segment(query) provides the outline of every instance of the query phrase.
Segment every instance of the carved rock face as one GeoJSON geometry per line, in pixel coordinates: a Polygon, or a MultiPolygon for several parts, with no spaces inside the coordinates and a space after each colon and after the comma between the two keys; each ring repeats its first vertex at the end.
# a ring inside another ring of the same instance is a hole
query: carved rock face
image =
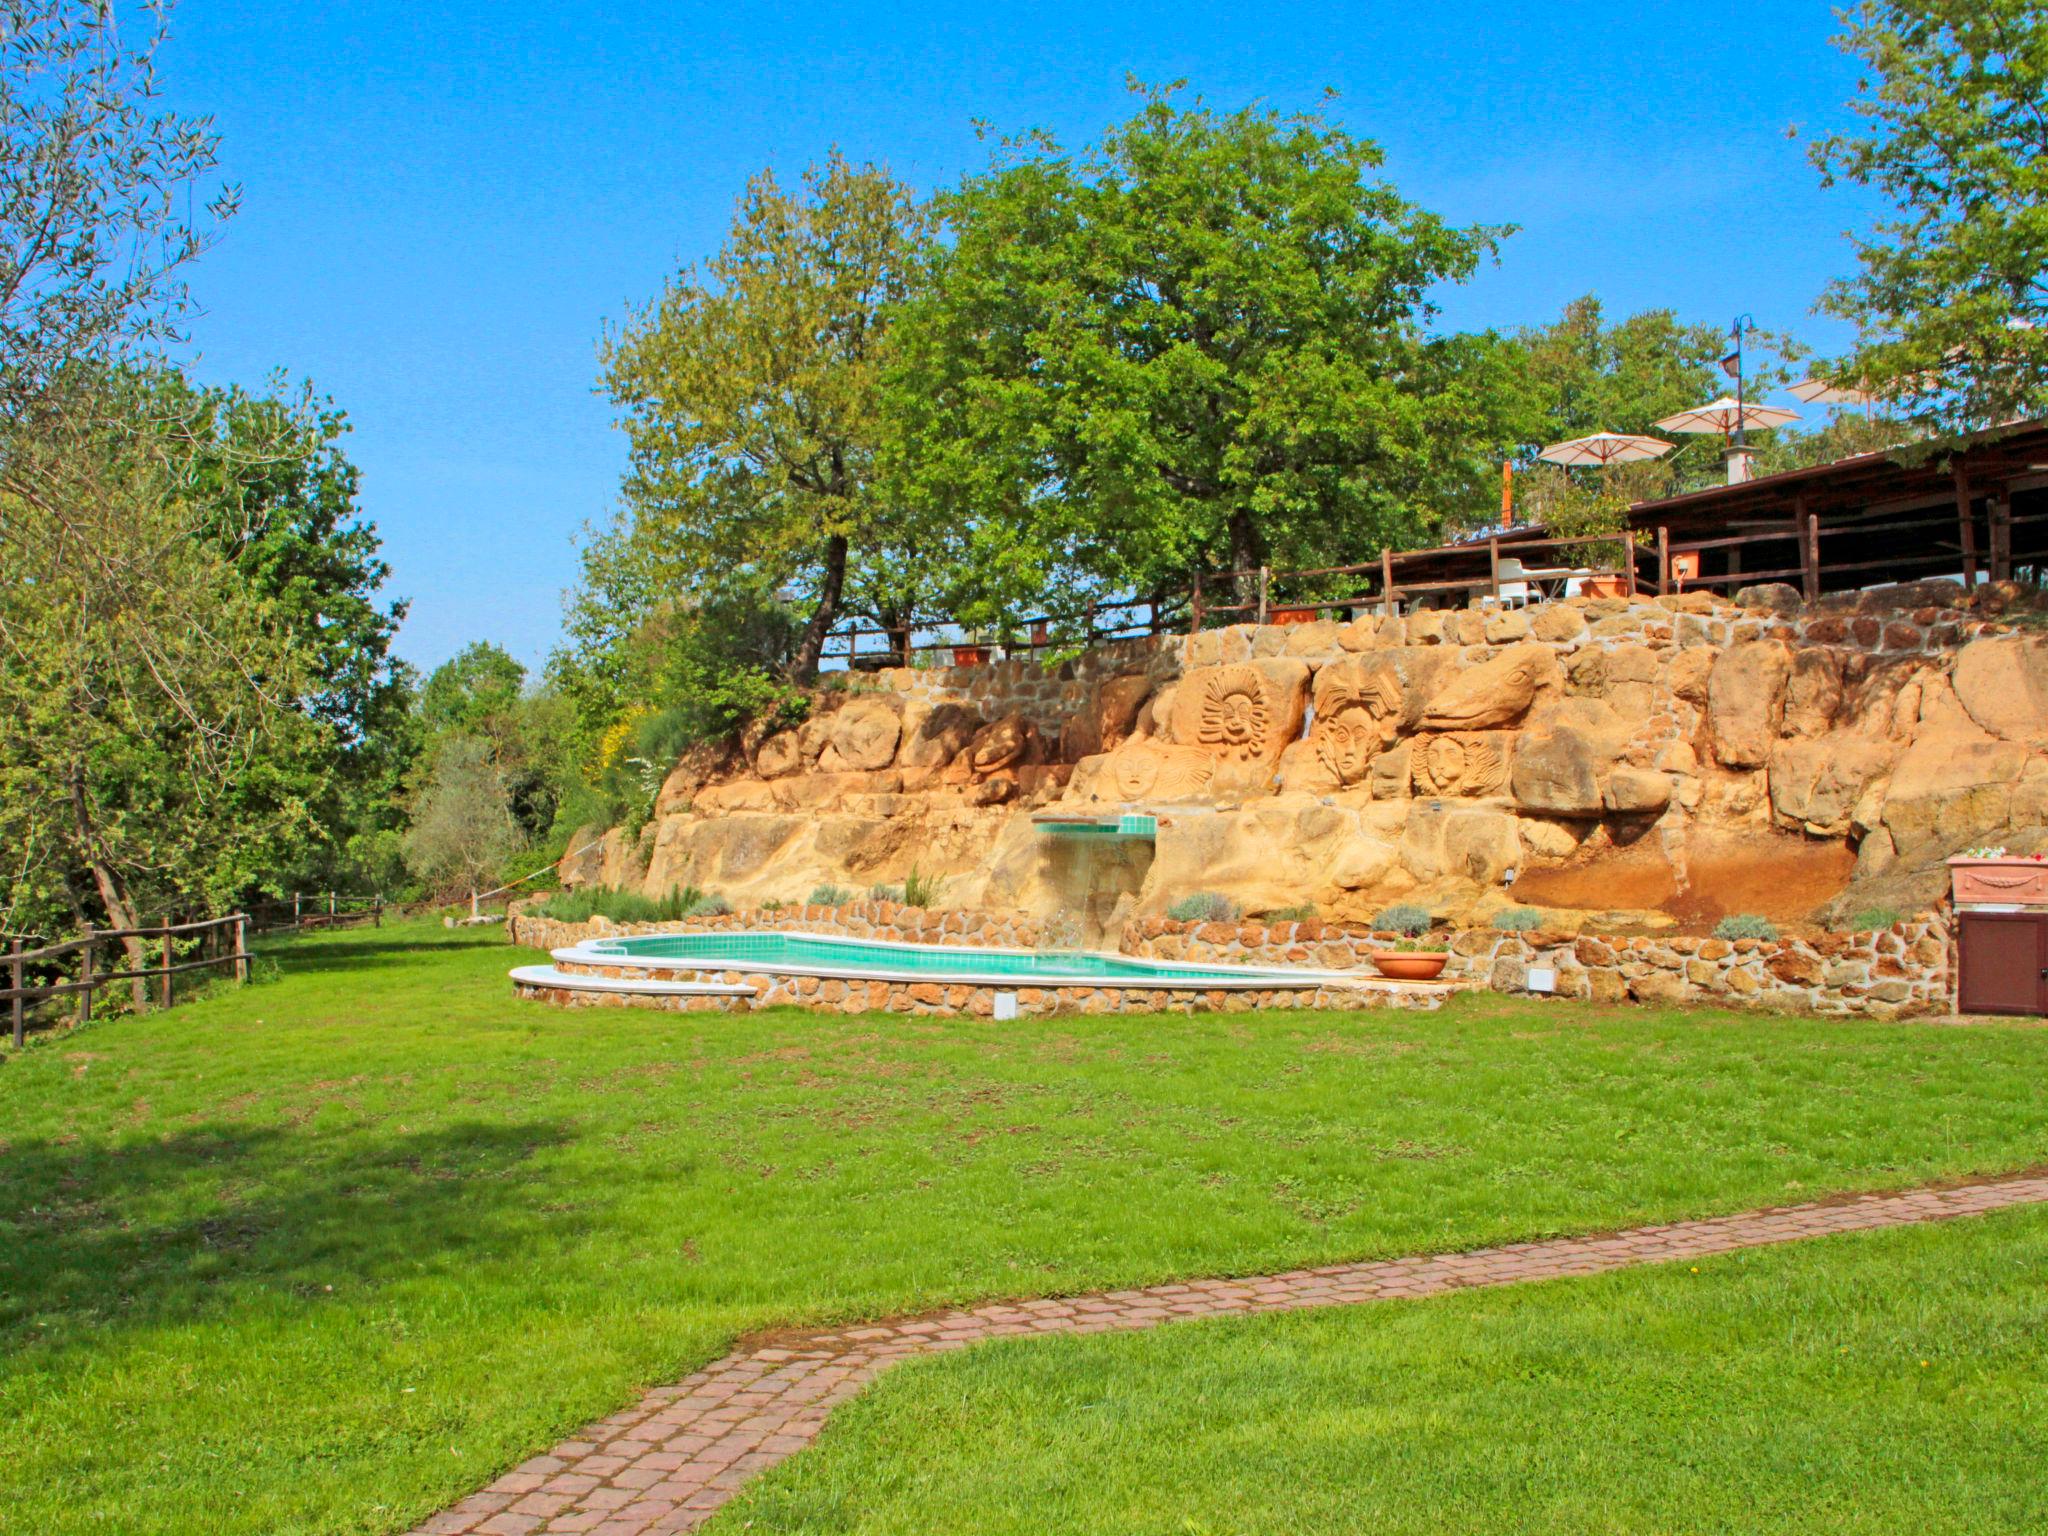
{"type": "Polygon", "coordinates": [[[1511,733],[1462,733],[1421,738],[1414,743],[1412,761],[1416,792],[1439,797],[1477,797],[1501,793],[1507,785],[1511,733]]]}
{"type": "Polygon", "coordinates": [[[1435,730],[1472,730],[1513,724],[1524,715],[1556,664],[1546,646],[1530,644],[1514,646],[1492,659],[1458,673],[1430,703],[1421,720],[1423,727],[1435,730]]]}
{"type": "Polygon", "coordinates": [[[1176,743],[1197,747],[1219,762],[1246,764],[1275,762],[1286,745],[1299,738],[1305,711],[1309,670],[1305,663],[1279,658],[1195,670],[1185,677],[1173,694],[1172,736],[1176,743]]]}
{"type": "Polygon", "coordinates": [[[975,773],[983,776],[992,775],[1023,760],[1032,743],[1032,728],[1022,715],[1013,714],[988,724],[976,733],[968,750],[969,761],[975,773]]]}
{"type": "Polygon", "coordinates": [[[1403,702],[1403,687],[1394,669],[1383,664],[1369,670],[1364,663],[1352,662],[1327,665],[1316,675],[1315,722],[1310,734],[1318,762],[1338,786],[1360,783],[1375,756],[1396,739],[1403,702]]]}
{"type": "Polygon", "coordinates": [[[1110,782],[1119,798],[1128,801],[1172,801],[1196,795],[1206,787],[1214,771],[1214,759],[1200,749],[1167,745],[1150,740],[1129,741],[1109,759],[1110,782]]]}
{"type": "Polygon", "coordinates": [[[822,772],[869,771],[886,767],[894,760],[902,729],[900,706],[890,699],[870,697],[851,700],[830,716],[829,739],[817,762],[822,772]]]}

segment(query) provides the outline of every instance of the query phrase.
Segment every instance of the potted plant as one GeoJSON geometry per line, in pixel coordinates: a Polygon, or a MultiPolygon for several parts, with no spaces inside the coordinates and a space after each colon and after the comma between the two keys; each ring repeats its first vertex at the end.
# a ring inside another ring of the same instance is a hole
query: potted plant
{"type": "Polygon", "coordinates": [[[990,659],[990,650],[987,633],[981,629],[968,632],[964,642],[953,647],[953,659],[955,667],[970,667],[986,665],[990,659]]]}
{"type": "Polygon", "coordinates": [[[1376,970],[1387,979],[1409,981],[1425,981],[1437,978],[1445,968],[1449,957],[1447,950],[1427,939],[1410,937],[1388,947],[1370,952],[1368,958],[1376,970]]]}
{"type": "Polygon", "coordinates": [[[1627,582],[1625,577],[1618,573],[1595,573],[1580,579],[1580,595],[1591,598],[1623,597],[1627,595],[1627,582]]]}
{"type": "Polygon", "coordinates": [[[2002,846],[1974,847],[1946,860],[1951,872],[1953,901],[1958,907],[1969,904],[2018,905],[2048,905],[2048,856],[2011,854],[2002,846]]]}

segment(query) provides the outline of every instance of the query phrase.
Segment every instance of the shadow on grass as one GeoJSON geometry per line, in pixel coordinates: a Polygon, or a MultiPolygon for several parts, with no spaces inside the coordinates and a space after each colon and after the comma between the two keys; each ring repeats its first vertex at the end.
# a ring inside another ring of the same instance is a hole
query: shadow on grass
{"type": "Polygon", "coordinates": [[[535,1155],[568,1139],[552,1122],[511,1125],[468,1123],[423,1133],[208,1126],[110,1148],[51,1139],[13,1139],[0,1156],[0,1334],[51,1342],[83,1330],[155,1326],[262,1300],[294,1298],[310,1303],[398,1278],[501,1259],[533,1241],[557,1242],[586,1224],[573,1212],[539,1203],[535,1155]]]}
{"type": "Polygon", "coordinates": [[[261,940],[254,950],[259,959],[270,959],[295,973],[356,970],[414,963],[422,957],[488,949],[506,954],[509,966],[523,951],[507,942],[502,934],[443,937],[400,930],[383,937],[365,933],[345,939],[293,936],[261,940]]]}

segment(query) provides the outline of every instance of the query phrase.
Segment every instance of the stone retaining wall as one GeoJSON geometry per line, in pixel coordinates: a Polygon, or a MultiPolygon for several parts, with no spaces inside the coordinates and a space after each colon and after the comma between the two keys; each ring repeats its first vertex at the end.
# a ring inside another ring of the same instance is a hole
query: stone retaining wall
{"type": "MultiPolygon", "coordinates": [[[[1469,929],[1445,936],[1451,955],[1445,979],[1483,982],[1494,991],[1525,996],[1530,968],[1553,970],[1555,996],[1605,1002],[1761,1008],[1823,1015],[1887,1018],[1948,1011],[1953,1005],[1953,936],[1947,914],[1935,910],[1883,930],[1771,940],[1616,936],[1469,929]]],[[[544,949],[636,933],[766,930],[819,933],[929,944],[1032,948],[1043,942],[1042,925],[1026,916],[912,908],[888,902],[861,902],[838,908],[805,906],[650,924],[564,923],[514,912],[506,925],[512,943],[544,949]]],[[[1399,939],[1361,925],[1319,922],[1182,923],[1155,918],[1126,925],[1118,949],[1125,954],[1161,960],[1368,970],[1370,953],[1399,939]]],[[[763,992],[763,1002],[913,1012],[992,1012],[992,989],[920,984],[852,983],[734,973],[763,992]]],[[[1127,1011],[1137,1005],[1115,988],[1023,989],[1019,1002],[1028,1013],[1127,1011]]],[[[1364,1006],[1356,997],[1278,992],[1165,995],[1173,1007],[1364,1006]]],[[[1160,995],[1148,988],[1144,1008],[1161,1006],[1160,995]]],[[[582,993],[570,1000],[586,1004],[610,999],[582,993]]]]}

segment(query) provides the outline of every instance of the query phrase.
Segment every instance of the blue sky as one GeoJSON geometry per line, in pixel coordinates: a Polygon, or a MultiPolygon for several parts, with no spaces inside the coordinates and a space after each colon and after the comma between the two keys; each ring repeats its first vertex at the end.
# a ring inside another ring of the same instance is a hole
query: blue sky
{"type": "Polygon", "coordinates": [[[1843,345],[1842,328],[1809,312],[1823,285],[1851,263],[1844,233],[1873,212],[1859,193],[1820,190],[1803,136],[1843,124],[1858,70],[1831,45],[1831,8],[1788,0],[1695,7],[1591,4],[756,5],[468,3],[330,4],[184,0],[162,73],[180,107],[214,112],[244,209],[194,274],[198,372],[254,386],[277,367],[311,380],[350,414],[364,510],[383,533],[395,593],[412,601],[399,651],[430,667],[473,638],[494,639],[536,665],[555,641],[578,531],[613,506],[624,450],[593,383],[602,328],[651,295],[678,265],[716,249],[745,176],[766,164],[792,173],[836,144],[930,188],[982,163],[971,120],[1049,128],[1076,145],[1132,109],[1123,78],[1185,79],[1218,105],[1310,106],[1335,86],[1337,118],[1387,148],[1387,172],[1410,198],[1461,221],[1518,223],[1499,267],[1440,297],[1447,325],[1508,327],[1549,318],[1572,296],[1596,291],[1615,313],[1662,305],[1720,324],[1742,310],[1824,349],[1843,345]]]}

